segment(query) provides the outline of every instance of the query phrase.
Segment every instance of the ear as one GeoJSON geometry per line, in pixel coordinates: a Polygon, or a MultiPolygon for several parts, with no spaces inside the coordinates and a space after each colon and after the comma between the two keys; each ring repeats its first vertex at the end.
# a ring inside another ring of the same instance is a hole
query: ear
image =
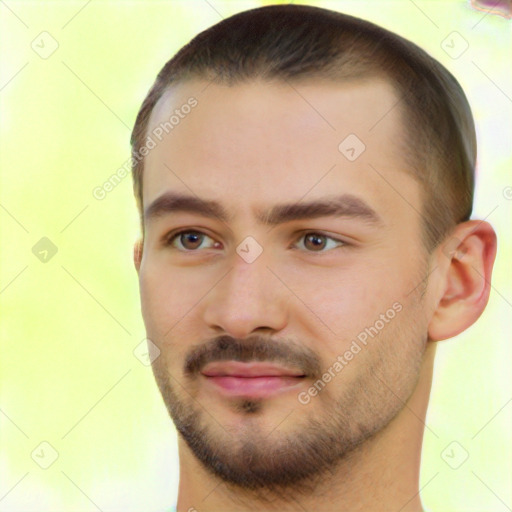
{"type": "Polygon", "coordinates": [[[140,239],[135,242],[134,247],[133,254],[133,258],[136,271],[139,272],[142,258],[143,246],[143,241],[144,240],[140,239]]]}
{"type": "Polygon", "coordinates": [[[469,327],[480,317],[488,302],[491,285],[491,275],[496,253],[497,246],[496,233],[490,224],[484,221],[473,220],[458,224],[448,241],[437,249],[438,264],[442,271],[439,285],[438,302],[430,322],[428,332],[430,340],[437,341],[455,336],[469,327]]]}

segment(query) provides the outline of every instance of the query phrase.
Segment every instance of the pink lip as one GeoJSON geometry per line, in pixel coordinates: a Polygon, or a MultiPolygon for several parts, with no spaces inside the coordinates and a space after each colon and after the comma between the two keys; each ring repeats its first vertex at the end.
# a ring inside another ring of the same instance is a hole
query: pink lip
{"type": "Polygon", "coordinates": [[[286,391],[301,384],[304,376],[301,372],[270,363],[262,363],[258,362],[244,363],[233,361],[224,361],[207,364],[202,372],[206,379],[220,391],[230,396],[265,397],[280,392],[286,391]]]}

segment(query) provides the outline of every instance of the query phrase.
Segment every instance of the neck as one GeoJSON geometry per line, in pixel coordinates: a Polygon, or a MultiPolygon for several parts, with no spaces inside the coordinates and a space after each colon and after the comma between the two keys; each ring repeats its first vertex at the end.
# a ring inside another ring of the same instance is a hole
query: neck
{"type": "Polygon", "coordinates": [[[426,414],[432,379],[435,343],[429,342],[426,349],[417,385],[413,393],[398,415],[382,430],[350,453],[315,489],[311,494],[299,496],[293,499],[273,496],[266,499],[230,487],[207,471],[193,455],[181,437],[179,439],[180,477],[177,508],[177,512],[236,512],[266,512],[306,510],[317,510],[321,512],[369,512],[387,510],[394,510],[402,512],[419,512],[423,510],[419,493],[419,476],[421,453],[426,414]]]}

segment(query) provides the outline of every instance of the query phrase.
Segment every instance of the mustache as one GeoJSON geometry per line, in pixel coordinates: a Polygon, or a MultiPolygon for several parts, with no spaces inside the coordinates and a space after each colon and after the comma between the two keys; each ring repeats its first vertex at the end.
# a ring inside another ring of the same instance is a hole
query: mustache
{"type": "Polygon", "coordinates": [[[240,362],[246,362],[261,361],[281,364],[287,367],[291,366],[298,369],[307,377],[320,378],[322,373],[320,359],[311,349],[299,345],[292,341],[273,340],[259,336],[255,336],[242,340],[236,339],[227,335],[222,335],[190,350],[185,358],[184,369],[185,375],[191,377],[196,376],[206,364],[213,362],[232,360],[240,362]]]}

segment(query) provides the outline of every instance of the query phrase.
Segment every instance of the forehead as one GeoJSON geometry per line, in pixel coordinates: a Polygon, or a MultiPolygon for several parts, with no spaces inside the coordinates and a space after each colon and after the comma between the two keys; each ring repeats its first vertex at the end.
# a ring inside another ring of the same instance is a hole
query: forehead
{"type": "Polygon", "coordinates": [[[391,85],[383,80],[373,79],[359,82],[337,83],[321,81],[284,82],[252,81],[230,86],[198,81],[184,82],[169,88],[154,108],[149,122],[147,134],[155,144],[146,157],[143,180],[143,198],[145,206],[167,191],[179,191],[222,202],[239,214],[252,206],[263,207],[288,200],[299,200],[306,195],[311,199],[335,192],[361,195],[378,210],[390,208],[390,201],[398,201],[396,186],[403,188],[411,201],[417,202],[419,198],[401,153],[402,125],[398,99],[391,85]]]}

